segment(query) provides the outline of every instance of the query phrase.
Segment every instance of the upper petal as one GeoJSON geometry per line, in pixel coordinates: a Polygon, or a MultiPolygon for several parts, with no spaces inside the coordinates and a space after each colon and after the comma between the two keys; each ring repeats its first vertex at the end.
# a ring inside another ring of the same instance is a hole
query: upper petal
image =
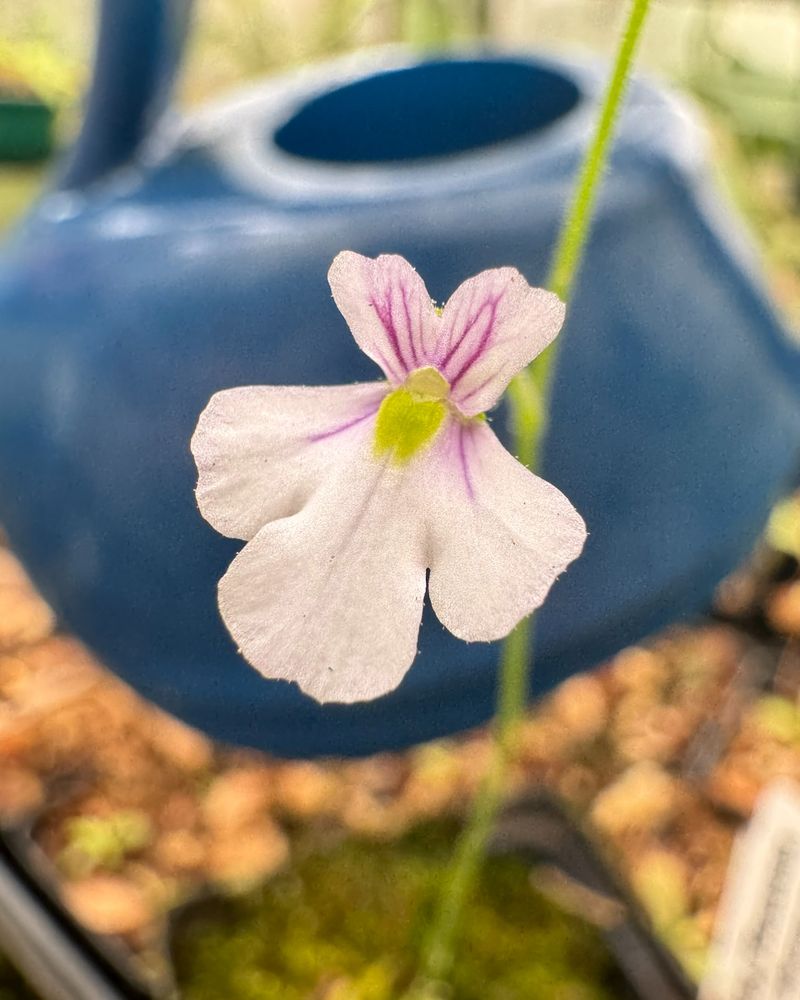
{"type": "Polygon", "coordinates": [[[493,641],[506,635],[522,619],[542,604],[556,578],[582,551],[586,535],[585,523],[561,491],[534,475],[507,452],[485,422],[458,423],[454,420],[429,457],[430,602],[441,623],[456,636],[467,641],[493,641]]]}
{"type": "Polygon", "coordinates": [[[546,347],[555,338],[563,323],[566,308],[556,295],[543,289],[531,287],[515,268],[506,267],[482,272],[461,284],[446,304],[441,320],[441,329],[435,351],[436,365],[451,385],[451,397],[462,412],[469,416],[485,411],[497,402],[512,378],[546,347]]]}
{"type": "Polygon", "coordinates": [[[415,658],[425,590],[426,571],[423,520],[418,498],[404,471],[373,458],[370,440],[365,440],[359,453],[341,466],[300,513],[265,526],[237,557],[219,584],[219,607],[227,627],[248,662],[266,677],[296,681],[302,690],[321,702],[354,702],[374,698],[395,689],[415,658]]]}
{"type": "Polygon", "coordinates": [[[382,255],[374,259],[349,251],[338,253],[331,266],[328,277],[334,300],[346,320],[359,347],[382,368],[388,378],[395,384],[401,384],[409,372],[428,363],[428,356],[438,334],[439,319],[422,279],[405,259],[396,255],[382,255]]]}
{"type": "Polygon", "coordinates": [[[190,445],[198,468],[197,501],[203,517],[221,534],[249,540],[269,521],[297,512],[322,479],[328,469],[353,447],[353,433],[376,413],[389,387],[383,382],[329,387],[250,386],[224,390],[214,394],[201,415],[190,445]]]}

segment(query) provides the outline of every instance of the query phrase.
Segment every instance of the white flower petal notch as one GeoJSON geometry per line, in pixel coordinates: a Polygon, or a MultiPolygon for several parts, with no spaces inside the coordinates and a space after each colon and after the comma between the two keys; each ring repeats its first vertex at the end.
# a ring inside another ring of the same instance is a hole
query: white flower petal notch
{"type": "Polygon", "coordinates": [[[397,688],[415,658],[426,587],[434,613],[448,630],[465,641],[497,641],[542,604],[555,580],[582,551],[587,532],[583,520],[560,491],[525,468],[505,450],[482,414],[497,403],[511,379],[554,339],[564,320],[564,306],[553,293],[530,287],[518,271],[507,267],[485,271],[461,284],[441,312],[436,309],[420,277],[403,257],[385,254],[373,259],[346,250],[335,257],[328,276],[332,293],[360,348],[381,367],[386,380],[336,387],[248,386],[216,392],[201,415],[190,445],[198,468],[197,499],[201,514],[218,532],[247,542],[218,585],[220,615],[244,658],[266,678],[290,680],[319,702],[351,703],[376,698],[397,688]]]}

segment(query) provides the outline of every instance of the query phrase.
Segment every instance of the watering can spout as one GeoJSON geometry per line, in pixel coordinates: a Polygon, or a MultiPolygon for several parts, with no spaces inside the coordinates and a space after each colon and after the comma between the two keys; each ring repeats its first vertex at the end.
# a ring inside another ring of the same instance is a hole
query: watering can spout
{"type": "Polygon", "coordinates": [[[63,189],[84,187],[128,163],[140,147],[169,101],[188,26],[191,0],[102,0],[93,79],[86,101],[83,125],[77,141],[57,179],[57,186],[63,189]]]}

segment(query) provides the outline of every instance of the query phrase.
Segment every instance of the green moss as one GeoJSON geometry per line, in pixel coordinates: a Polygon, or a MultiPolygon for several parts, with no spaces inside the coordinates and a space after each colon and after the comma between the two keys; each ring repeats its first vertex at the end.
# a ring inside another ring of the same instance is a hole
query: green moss
{"type": "Polygon", "coordinates": [[[60,868],[73,877],[80,877],[89,874],[97,868],[118,869],[128,855],[140,851],[150,842],[152,835],[151,823],[145,814],[137,810],[120,810],[107,817],[89,816],[77,816],[69,820],[66,825],[67,842],[58,859],[60,868]]]}
{"type": "Polygon", "coordinates": [[[755,710],[756,720],[760,727],[768,733],[774,739],[787,744],[795,744],[800,743],[800,710],[795,703],[777,695],[765,695],[756,703],[755,710]]]}
{"type": "MultiPolygon", "coordinates": [[[[454,830],[444,823],[422,829],[398,842],[383,844],[347,839],[321,850],[318,844],[296,844],[294,866],[256,894],[196,909],[178,929],[173,946],[178,974],[184,1000],[300,1000],[323,995],[331,1000],[392,1000],[402,993],[414,974],[414,960],[452,845],[454,830]]],[[[468,910],[452,987],[452,1000],[624,1000],[628,995],[596,930],[557,909],[530,887],[527,868],[519,859],[490,859],[477,893],[468,910]]]]}
{"type": "Polygon", "coordinates": [[[15,969],[5,960],[4,956],[0,954],[0,1000],[37,1000],[37,995],[17,973],[15,969]]]}
{"type": "Polygon", "coordinates": [[[790,555],[796,559],[800,559],[800,497],[795,496],[779,503],[773,510],[767,528],[767,539],[770,545],[777,551],[790,555]]]}

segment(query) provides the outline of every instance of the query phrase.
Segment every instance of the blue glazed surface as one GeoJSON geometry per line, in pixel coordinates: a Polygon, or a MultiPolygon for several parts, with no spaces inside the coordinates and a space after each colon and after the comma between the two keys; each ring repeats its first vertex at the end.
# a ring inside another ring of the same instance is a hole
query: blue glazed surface
{"type": "MultiPolygon", "coordinates": [[[[63,620],[145,696],[217,737],[289,755],[359,754],[408,744],[478,724],[491,714],[498,647],[458,643],[426,612],[416,663],[396,693],[371,704],[320,708],[288,684],[264,681],[238,657],[217,615],[214,586],[240,545],[219,536],[198,516],[188,442],[199,413],[214,390],[240,384],[332,384],[376,377],[375,368],[357,349],[329,294],[326,270],[339,249],[401,252],[419,269],[435,298],[443,301],[461,280],[486,267],[513,263],[533,282],[541,282],[604,76],[591,66],[524,56],[479,56],[418,66],[392,54],[393,70],[340,63],[246,93],[170,131],[111,174],[87,157],[92,186],[69,184],[45,197],[0,259],[0,523],[63,620]]],[[[715,584],[749,551],[772,503],[795,479],[800,441],[799,364],[747,263],[747,251],[709,191],[695,125],[681,105],[639,82],[629,100],[585,265],[565,331],[543,473],[574,501],[592,532],[584,555],[557,583],[540,618],[535,684],[538,693],[664,624],[704,610],[715,584]]],[[[504,413],[496,412],[493,427],[505,437],[504,413]]]]}

